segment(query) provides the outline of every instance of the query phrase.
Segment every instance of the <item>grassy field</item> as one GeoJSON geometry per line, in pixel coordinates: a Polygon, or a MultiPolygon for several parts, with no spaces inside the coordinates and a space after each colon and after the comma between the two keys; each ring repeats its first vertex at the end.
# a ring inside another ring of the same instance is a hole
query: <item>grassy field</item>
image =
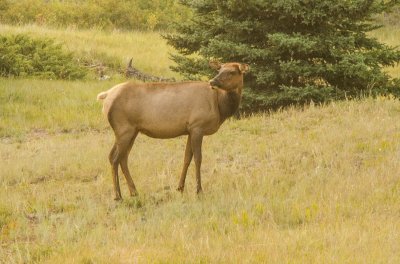
{"type": "MultiPolygon", "coordinates": [[[[104,82],[91,80],[71,82],[61,81],[0,79],[0,263],[264,263],[400,263],[400,102],[389,97],[334,103],[323,106],[310,105],[302,109],[293,108],[271,114],[261,114],[238,120],[228,120],[215,135],[205,138],[202,170],[204,194],[199,197],[195,195],[194,165],[190,167],[186,190],[182,195],[176,191],[184,154],[185,138],[158,140],[139,135],[132,152],[129,165],[140,195],[136,198],[129,197],[125,180],[121,179],[124,201],[114,202],[112,181],[107,156],[113,143],[113,135],[101,113],[101,104],[95,101],[96,94],[122,80],[118,77],[104,82]]],[[[153,74],[175,76],[168,69],[169,62],[165,43],[155,33],[127,33],[45,29],[34,26],[15,27],[1,26],[0,32],[27,32],[55,37],[80,54],[102,54],[123,63],[129,46],[138,57],[137,65],[153,74]],[[135,46],[135,38],[145,42],[135,46]]]]}

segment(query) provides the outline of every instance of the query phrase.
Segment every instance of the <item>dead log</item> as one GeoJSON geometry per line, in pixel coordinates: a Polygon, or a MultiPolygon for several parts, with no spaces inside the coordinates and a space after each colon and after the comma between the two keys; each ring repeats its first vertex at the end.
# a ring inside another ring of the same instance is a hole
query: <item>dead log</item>
{"type": "Polygon", "coordinates": [[[134,78],[138,80],[140,80],[144,82],[174,82],[176,81],[175,78],[170,78],[160,77],[141,72],[136,68],[133,65],[132,67],[132,62],[133,58],[131,58],[128,64],[127,68],[125,72],[125,76],[128,78],[134,78]]]}

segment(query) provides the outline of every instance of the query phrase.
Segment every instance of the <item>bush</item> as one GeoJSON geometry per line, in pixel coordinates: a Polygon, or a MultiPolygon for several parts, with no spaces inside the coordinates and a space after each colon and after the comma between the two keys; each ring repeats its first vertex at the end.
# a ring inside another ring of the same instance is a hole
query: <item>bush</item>
{"type": "Polygon", "coordinates": [[[0,76],[7,77],[19,77],[32,76],[49,79],[81,79],[86,76],[86,69],[77,64],[77,63],[73,58],[72,54],[63,50],[61,45],[56,43],[51,39],[44,38],[42,39],[35,39],[25,35],[19,34],[17,35],[0,36],[0,76]]]}

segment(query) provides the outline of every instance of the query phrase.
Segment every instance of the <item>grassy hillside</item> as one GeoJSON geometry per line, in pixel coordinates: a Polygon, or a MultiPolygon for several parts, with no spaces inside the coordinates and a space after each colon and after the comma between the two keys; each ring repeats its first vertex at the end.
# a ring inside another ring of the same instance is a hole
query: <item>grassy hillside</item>
{"type": "MultiPolygon", "coordinates": [[[[400,102],[389,98],[337,103],[322,107],[309,106],[302,111],[292,109],[269,115],[257,115],[247,119],[227,121],[217,134],[205,139],[203,166],[204,196],[195,197],[194,168],[190,169],[186,191],[183,195],[175,191],[182,162],[185,139],[157,140],[139,136],[129,163],[140,194],[139,198],[129,198],[125,179],[121,180],[125,200],[120,203],[114,202],[111,177],[107,157],[113,138],[110,130],[95,131],[89,130],[79,132],[80,124],[72,121],[69,125],[78,131],[52,134],[33,133],[20,142],[4,138],[0,143],[0,218],[1,232],[0,259],[6,263],[38,262],[49,263],[99,263],[162,262],[209,262],[332,263],[398,263],[400,259],[400,221],[400,178],[400,102]]],[[[44,114],[50,117],[59,113],[56,107],[44,114]]],[[[96,120],[94,127],[102,128],[105,122],[96,120]]]]}

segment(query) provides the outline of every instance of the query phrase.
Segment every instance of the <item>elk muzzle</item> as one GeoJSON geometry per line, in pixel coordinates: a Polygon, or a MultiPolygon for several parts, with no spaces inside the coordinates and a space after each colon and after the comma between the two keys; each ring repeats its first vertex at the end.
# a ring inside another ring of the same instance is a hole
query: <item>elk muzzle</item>
{"type": "Polygon", "coordinates": [[[219,80],[215,78],[214,78],[210,80],[209,83],[211,87],[215,87],[220,88],[221,84],[219,80]]]}

